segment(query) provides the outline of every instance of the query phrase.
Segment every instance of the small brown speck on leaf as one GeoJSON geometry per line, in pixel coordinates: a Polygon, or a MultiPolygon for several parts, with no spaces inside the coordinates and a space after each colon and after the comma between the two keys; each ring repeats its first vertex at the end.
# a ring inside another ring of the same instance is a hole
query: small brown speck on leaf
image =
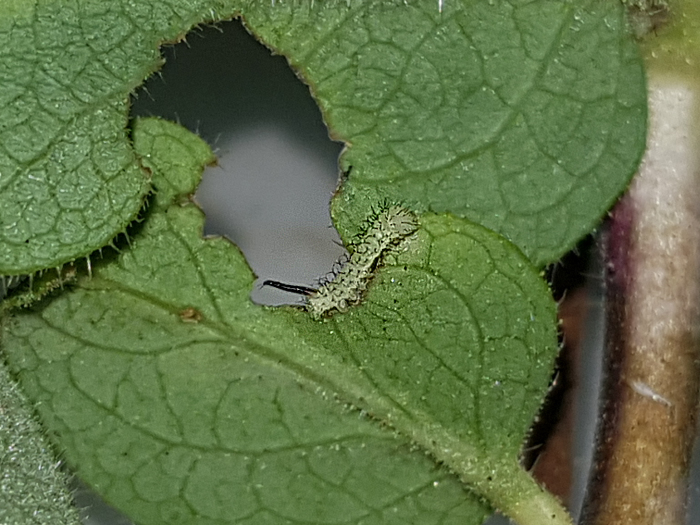
{"type": "Polygon", "coordinates": [[[202,314],[196,309],[192,307],[189,307],[179,312],[179,316],[182,321],[188,323],[196,323],[200,322],[202,318],[202,314]]]}

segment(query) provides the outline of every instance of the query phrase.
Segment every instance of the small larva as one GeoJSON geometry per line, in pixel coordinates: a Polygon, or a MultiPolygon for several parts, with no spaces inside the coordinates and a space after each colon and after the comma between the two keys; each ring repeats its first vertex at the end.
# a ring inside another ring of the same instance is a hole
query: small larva
{"type": "Polygon", "coordinates": [[[285,291],[307,295],[305,309],[317,320],[336,311],[345,312],[351,306],[359,303],[370,279],[374,271],[387,251],[417,229],[417,218],[408,210],[397,205],[391,205],[376,213],[369,219],[367,228],[350,247],[351,252],[347,259],[331,278],[316,289],[266,280],[262,285],[269,285],[285,291]]]}

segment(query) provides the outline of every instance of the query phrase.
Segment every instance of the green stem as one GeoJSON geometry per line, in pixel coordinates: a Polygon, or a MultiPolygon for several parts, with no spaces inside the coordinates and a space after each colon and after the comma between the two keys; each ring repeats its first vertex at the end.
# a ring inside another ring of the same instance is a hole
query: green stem
{"type": "MultiPolygon", "coordinates": [[[[571,516],[558,499],[539,485],[535,479],[523,469],[511,451],[495,452],[488,454],[477,451],[474,446],[448,432],[442,427],[432,425],[422,432],[411,432],[413,439],[433,454],[438,461],[448,466],[468,486],[485,499],[494,507],[521,525],[574,525],[571,516]]],[[[415,428],[415,421],[410,424],[415,428]]]]}
{"type": "Polygon", "coordinates": [[[482,489],[485,496],[491,501],[497,504],[498,509],[520,525],[573,525],[571,516],[558,499],[539,485],[516,461],[510,463],[503,463],[498,472],[500,480],[491,486],[487,483],[482,489]]]}

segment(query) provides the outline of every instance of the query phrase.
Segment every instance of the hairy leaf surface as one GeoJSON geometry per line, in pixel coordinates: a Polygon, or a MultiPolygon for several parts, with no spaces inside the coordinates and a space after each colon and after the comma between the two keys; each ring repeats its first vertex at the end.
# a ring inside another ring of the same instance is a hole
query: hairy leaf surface
{"type": "Polygon", "coordinates": [[[130,229],[132,244],[94,263],[93,276],[80,274],[64,293],[55,285],[17,299],[19,305],[56,290],[30,310],[3,319],[3,343],[8,359],[61,447],[82,475],[105,496],[143,524],[170,523],[479,523],[489,509],[479,496],[525,523],[566,523],[558,506],[518,467],[519,446],[546,390],[556,349],[554,304],[536,269],[560,256],[595,225],[632,176],[644,147],[646,107],[642,67],[617,2],[526,0],[446,0],[441,12],[434,0],[161,0],[45,0],[17,1],[0,8],[0,275],[22,274],[63,265],[107,244],[137,216],[151,187],[156,191],[139,222],[130,229]],[[270,48],[284,55],[310,86],[334,135],[348,144],[340,163],[347,176],[332,204],[338,228],[346,240],[360,230],[372,206],[387,199],[419,213],[419,229],[384,259],[361,305],[319,323],[297,309],[271,309],[253,305],[248,297],[254,278],[241,253],[225,239],[201,239],[202,214],[187,198],[195,189],[202,166],[214,160],[208,147],[177,126],[148,119],[127,130],[128,95],[160,64],[159,44],[180,40],[196,24],[237,17],[270,48]]]}
{"type": "Polygon", "coordinates": [[[480,523],[487,510],[470,488],[506,510],[539,490],[518,465],[519,448],[547,385],[557,345],[553,303],[543,282],[521,253],[501,237],[456,217],[424,215],[419,231],[387,263],[370,286],[366,302],[349,312],[318,323],[300,310],[258,307],[247,299],[254,279],[239,251],[225,239],[201,239],[202,213],[183,199],[197,184],[193,165],[209,162],[210,154],[198,140],[173,124],[150,120],[137,124],[134,143],[153,173],[154,185],[162,190],[151,205],[149,215],[122,254],[93,265],[93,277],[81,277],[71,291],[6,320],[3,341],[13,366],[69,460],[89,483],[141,523],[432,523],[480,523]],[[511,297],[506,304],[492,299],[500,294],[511,297]]]}
{"type": "Polygon", "coordinates": [[[349,2],[317,2],[314,10],[292,3],[279,3],[277,9],[256,11],[247,20],[269,45],[286,54],[311,85],[334,134],[351,145],[341,162],[350,175],[333,204],[341,233],[352,235],[373,204],[385,197],[410,204],[414,209],[457,214],[503,234],[522,249],[537,266],[557,260],[596,224],[633,176],[645,145],[646,95],[643,67],[637,48],[628,35],[622,6],[617,2],[584,1],[566,2],[534,1],[447,1],[441,14],[433,2],[349,2]]]}
{"type": "Polygon", "coordinates": [[[65,1],[0,7],[0,66],[3,72],[0,89],[0,274],[17,274],[60,265],[103,246],[135,217],[149,184],[132,154],[124,129],[129,92],[159,65],[158,43],[181,38],[193,23],[241,14],[249,28],[267,44],[288,57],[310,85],[335,136],[350,144],[342,163],[353,171],[334,205],[342,234],[353,233],[373,203],[386,196],[422,211],[452,212],[506,235],[538,265],[557,259],[594,225],[627,184],[644,149],[646,104],[642,64],[626,30],[621,6],[617,2],[483,1],[450,0],[439,13],[434,1],[380,1],[276,2],[199,0],[84,2],[65,1]]]}

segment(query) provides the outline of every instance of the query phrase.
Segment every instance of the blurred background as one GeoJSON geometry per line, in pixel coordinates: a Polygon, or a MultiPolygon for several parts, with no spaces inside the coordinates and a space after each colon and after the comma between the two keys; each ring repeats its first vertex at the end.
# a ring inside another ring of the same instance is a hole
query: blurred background
{"type": "MultiPolygon", "coordinates": [[[[235,21],[189,33],[187,41],[164,49],[166,63],[160,75],[153,76],[133,99],[132,116],[159,116],[179,123],[198,134],[214,148],[219,166],[207,168],[195,198],[206,213],[205,235],[225,235],[243,250],[253,270],[260,278],[300,284],[314,284],[315,279],[327,272],[343,251],[329,215],[328,204],[338,179],[337,160],[343,145],[330,140],[318,107],[310,95],[309,88],[298,79],[283,57],[275,56],[248,34],[239,22],[235,21]]],[[[296,300],[288,293],[257,285],[252,292],[254,301],[271,304],[296,300]]]]}

